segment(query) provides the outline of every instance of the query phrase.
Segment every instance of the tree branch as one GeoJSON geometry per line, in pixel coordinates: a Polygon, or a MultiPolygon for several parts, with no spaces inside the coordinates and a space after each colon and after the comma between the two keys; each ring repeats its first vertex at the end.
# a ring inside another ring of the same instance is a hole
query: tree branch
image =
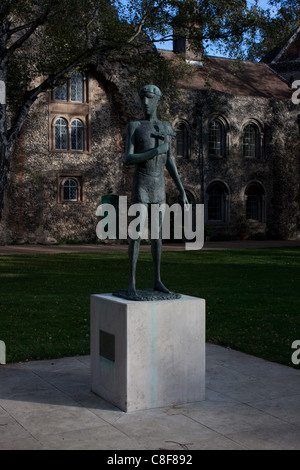
{"type": "MultiPolygon", "coordinates": [[[[58,0],[54,0],[52,5],[47,8],[42,15],[37,18],[32,22],[27,24],[31,25],[25,33],[19,38],[7,49],[6,54],[8,58],[19,48],[20,48],[27,39],[35,32],[37,28],[45,23],[54,6],[58,4],[59,2],[58,0]]],[[[20,30],[25,28],[24,27],[26,26],[22,26],[20,30]]]]}
{"type": "Polygon", "coordinates": [[[143,27],[147,19],[150,15],[154,15],[164,4],[164,3],[162,0],[161,3],[160,1],[156,7],[154,7],[150,8],[142,17],[136,28],[136,31],[134,35],[127,41],[129,44],[135,40],[141,33],[143,29],[143,27]]]}
{"type": "Polygon", "coordinates": [[[27,23],[14,28],[8,30],[8,36],[9,38],[13,36],[16,33],[25,29],[34,24],[34,21],[32,21],[27,23]]]}

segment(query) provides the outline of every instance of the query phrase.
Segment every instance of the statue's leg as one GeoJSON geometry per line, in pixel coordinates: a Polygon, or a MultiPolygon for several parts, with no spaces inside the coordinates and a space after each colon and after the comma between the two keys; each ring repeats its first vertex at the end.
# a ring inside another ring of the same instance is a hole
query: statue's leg
{"type": "Polygon", "coordinates": [[[171,292],[165,287],[161,280],[160,268],[161,264],[162,242],[162,219],[163,217],[161,213],[159,215],[159,239],[151,239],[151,250],[153,262],[154,274],[154,290],[156,290],[167,293],[171,292]]]}
{"type": "Polygon", "coordinates": [[[141,237],[135,240],[133,239],[130,240],[129,245],[128,253],[129,257],[129,272],[128,293],[129,295],[133,296],[137,295],[136,292],[136,267],[139,253],[141,237]]]}
{"type": "Polygon", "coordinates": [[[147,219],[148,208],[146,204],[140,204],[140,210],[139,225],[136,232],[133,234],[135,238],[130,238],[128,253],[129,259],[129,276],[128,289],[127,291],[130,296],[137,296],[136,289],[136,269],[139,253],[140,248],[140,244],[144,228],[145,223],[147,219]]]}

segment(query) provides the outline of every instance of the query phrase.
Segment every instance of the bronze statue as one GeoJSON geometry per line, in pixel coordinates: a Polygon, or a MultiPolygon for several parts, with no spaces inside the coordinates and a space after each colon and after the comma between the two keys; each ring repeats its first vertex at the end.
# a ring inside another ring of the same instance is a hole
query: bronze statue
{"type": "MultiPolygon", "coordinates": [[[[157,109],[162,95],[160,89],[153,85],[145,85],[139,93],[144,114],[144,119],[132,122],[127,125],[127,141],[125,163],[131,165],[135,165],[132,190],[132,204],[137,203],[145,205],[149,212],[150,204],[165,204],[165,181],[164,170],[165,166],[179,190],[184,206],[189,204],[183,187],[178,174],[176,166],[171,154],[170,137],[176,135],[168,123],[160,121],[157,117],[157,109]]],[[[158,239],[151,239],[151,247],[154,269],[154,283],[153,290],[156,294],[154,298],[160,298],[159,293],[167,294],[172,298],[180,297],[180,295],[173,296],[161,281],[160,268],[162,245],[161,231],[162,221],[160,218],[158,230],[160,235],[158,239]]],[[[141,237],[137,239],[131,239],[129,245],[129,280],[126,298],[137,300],[151,300],[143,298],[136,290],[136,266],[139,253],[141,237]]]]}

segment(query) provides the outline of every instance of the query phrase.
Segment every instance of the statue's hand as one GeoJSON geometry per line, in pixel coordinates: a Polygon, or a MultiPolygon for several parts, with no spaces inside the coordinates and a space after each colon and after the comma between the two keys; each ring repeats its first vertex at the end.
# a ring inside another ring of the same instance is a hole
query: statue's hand
{"type": "Polygon", "coordinates": [[[184,204],[184,209],[187,213],[188,212],[190,208],[190,204],[187,198],[185,192],[182,196],[183,206],[184,204]]]}
{"type": "Polygon", "coordinates": [[[168,152],[169,148],[169,144],[168,143],[164,143],[162,144],[157,147],[158,151],[158,154],[166,154],[168,152]]]}

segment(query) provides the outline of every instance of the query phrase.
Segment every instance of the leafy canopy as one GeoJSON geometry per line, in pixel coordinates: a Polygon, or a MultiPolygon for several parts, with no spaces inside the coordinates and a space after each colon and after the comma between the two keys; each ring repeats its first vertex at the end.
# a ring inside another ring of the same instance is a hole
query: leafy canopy
{"type": "Polygon", "coordinates": [[[269,9],[267,9],[261,17],[258,26],[256,36],[254,42],[251,37],[249,37],[246,45],[249,59],[262,58],[275,47],[286,42],[289,37],[300,27],[300,5],[299,0],[269,0],[269,9]]]}
{"type": "Polygon", "coordinates": [[[170,78],[173,73],[162,73],[164,65],[161,59],[154,57],[155,49],[148,46],[163,40],[172,40],[174,35],[185,35],[188,39],[191,48],[204,54],[211,44],[216,44],[220,50],[232,56],[259,58],[274,46],[274,41],[286,36],[297,23],[299,16],[298,0],[270,0],[270,7],[276,7],[277,11],[275,16],[268,10],[261,9],[255,1],[248,4],[246,0],[64,0],[0,0],[0,78],[7,80],[7,91],[10,110],[25,110],[24,105],[29,106],[28,97],[33,102],[40,93],[60,84],[72,70],[85,65],[96,54],[99,61],[103,60],[135,62],[137,77],[139,71],[143,72],[148,64],[153,66],[153,71],[170,78]],[[148,47],[145,52],[146,42],[148,47]]]}

